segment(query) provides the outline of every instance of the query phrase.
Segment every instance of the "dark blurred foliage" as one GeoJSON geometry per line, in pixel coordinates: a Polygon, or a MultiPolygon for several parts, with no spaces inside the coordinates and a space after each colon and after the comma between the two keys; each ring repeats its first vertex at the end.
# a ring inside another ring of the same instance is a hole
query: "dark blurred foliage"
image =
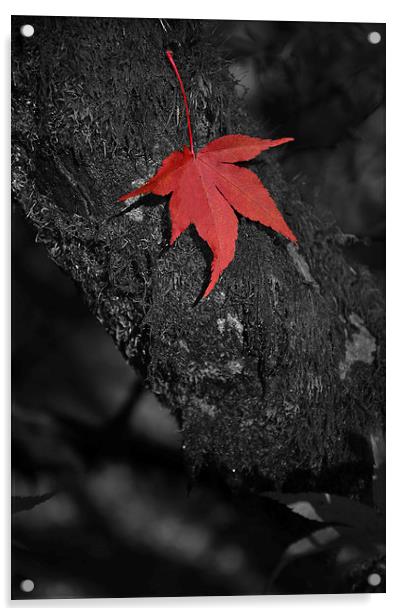
{"type": "Polygon", "coordinates": [[[296,181],[304,197],[322,208],[330,208],[344,233],[354,235],[350,240],[347,255],[370,267],[383,287],[385,263],[385,63],[386,31],[385,24],[270,22],[231,22],[224,25],[227,52],[232,64],[232,71],[238,82],[240,95],[245,96],[251,110],[264,124],[267,131],[276,136],[293,136],[296,141],[284,151],[282,166],[289,180],[296,181]]]}
{"type": "MultiPolygon", "coordinates": [[[[13,395],[12,444],[13,495],[24,497],[46,495],[35,507],[27,508],[18,500],[13,517],[12,597],[16,598],[98,597],[266,593],[269,576],[288,544],[311,530],[312,523],[303,522],[281,505],[263,506],[258,497],[234,496],[210,473],[191,486],[182,464],[180,434],[173,419],[143,387],[141,381],[124,362],[109,337],[89,313],[72,282],[61,273],[35,241],[34,232],[16,206],[13,210],[12,273],[12,387],[13,395]],[[35,589],[25,594],[20,585],[24,578],[34,580],[35,589]]],[[[283,163],[285,172],[318,206],[332,208],[344,232],[355,235],[352,258],[360,258],[382,277],[384,235],[384,30],[381,25],[270,23],[241,22],[222,25],[234,73],[240,81],[240,96],[248,86],[247,98],[252,110],[275,135],[291,135],[298,139],[294,148],[288,148],[283,163]],[[381,32],[382,42],[372,46],[366,37],[372,29],[381,32]]],[[[383,565],[377,562],[360,564],[341,573],[331,555],[315,556],[289,566],[269,592],[346,592],[383,590],[369,586],[367,576],[375,571],[383,577],[383,565]]]]}

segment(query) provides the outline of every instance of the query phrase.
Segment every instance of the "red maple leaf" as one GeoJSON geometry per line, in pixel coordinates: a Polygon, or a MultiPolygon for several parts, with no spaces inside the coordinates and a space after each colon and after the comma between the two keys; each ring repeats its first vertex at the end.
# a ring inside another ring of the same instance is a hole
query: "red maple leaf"
{"type": "Polygon", "coordinates": [[[203,295],[204,298],[211,292],[223,271],[234,258],[236,241],[238,233],[238,220],[235,212],[243,216],[273,229],[295,243],[296,237],[288,226],[273,200],[257,176],[251,171],[243,167],[236,166],[230,163],[251,160],[263,151],[293,140],[292,138],[284,138],[275,140],[256,138],[244,135],[227,135],[211,141],[196,154],[194,152],[188,105],[182,81],[173,60],[171,51],[166,53],[177,75],[184,98],[189,131],[190,149],[186,146],[180,151],[175,151],[166,157],[155,175],[143,185],[119,198],[119,202],[148,193],[164,196],[172,193],[169,204],[171,224],[171,246],[183,231],[193,224],[201,238],[209,245],[213,255],[210,281],[203,295]]]}

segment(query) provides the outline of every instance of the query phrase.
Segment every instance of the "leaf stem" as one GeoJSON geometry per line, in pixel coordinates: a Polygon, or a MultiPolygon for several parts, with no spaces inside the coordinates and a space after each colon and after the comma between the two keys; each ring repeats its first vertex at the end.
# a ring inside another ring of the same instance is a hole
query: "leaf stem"
{"type": "Polygon", "coordinates": [[[185,109],[187,120],[187,124],[189,139],[190,150],[194,158],[195,157],[193,141],[192,129],[191,125],[190,114],[187,98],[182,79],[173,58],[173,52],[169,50],[166,50],[166,54],[169,61],[174,71],[179,83],[181,91],[184,101],[185,109]]]}

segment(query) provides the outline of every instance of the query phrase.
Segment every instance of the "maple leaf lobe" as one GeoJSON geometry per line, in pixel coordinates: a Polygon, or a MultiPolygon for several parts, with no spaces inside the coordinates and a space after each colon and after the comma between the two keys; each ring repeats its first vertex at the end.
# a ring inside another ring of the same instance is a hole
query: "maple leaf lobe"
{"type": "Polygon", "coordinates": [[[250,137],[245,135],[227,135],[211,141],[194,156],[185,145],[183,151],[175,151],[166,157],[154,176],[143,185],[119,198],[119,201],[149,193],[164,196],[172,193],[169,205],[171,224],[171,245],[192,223],[201,237],[209,246],[213,255],[210,281],[202,297],[208,296],[224,270],[234,258],[236,241],[238,233],[238,221],[234,210],[243,216],[271,228],[293,242],[297,241],[295,236],[287,224],[272,198],[256,174],[248,169],[231,164],[251,160],[263,151],[293,140],[291,137],[273,140],[250,137]]]}

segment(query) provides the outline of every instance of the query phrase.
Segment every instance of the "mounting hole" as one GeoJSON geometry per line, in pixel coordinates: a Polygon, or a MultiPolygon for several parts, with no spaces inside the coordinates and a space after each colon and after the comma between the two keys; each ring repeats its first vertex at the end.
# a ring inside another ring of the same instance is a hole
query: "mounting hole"
{"type": "Polygon", "coordinates": [[[370,43],[374,45],[379,44],[382,38],[380,33],[376,31],[373,31],[369,33],[367,38],[368,38],[369,43],[370,43]]]}
{"type": "Polygon", "coordinates": [[[369,575],[367,579],[369,584],[372,586],[378,586],[381,582],[381,577],[380,575],[376,573],[373,573],[369,575]]]}
{"type": "Polygon", "coordinates": [[[33,591],[35,586],[33,581],[29,579],[26,579],[21,582],[20,587],[21,590],[26,593],[29,593],[33,591]]]}
{"type": "Polygon", "coordinates": [[[33,36],[34,32],[34,27],[30,24],[25,24],[21,26],[20,31],[21,35],[27,38],[29,38],[33,36]]]}

